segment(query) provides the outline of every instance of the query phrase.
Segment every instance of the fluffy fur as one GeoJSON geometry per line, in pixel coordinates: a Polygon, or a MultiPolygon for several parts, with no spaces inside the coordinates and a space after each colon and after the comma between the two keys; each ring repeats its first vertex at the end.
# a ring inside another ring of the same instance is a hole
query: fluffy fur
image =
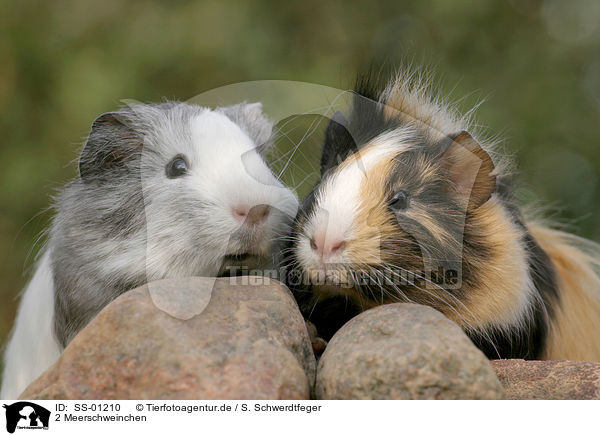
{"type": "Polygon", "coordinates": [[[225,262],[244,254],[244,265],[254,266],[275,264],[273,241],[289,231],[289,222],[297,210],[297,198],[273,176],[262,157],[269,143],[271,124],[263,115],[260,104],[244,104],[212,110],[182,103],[165,103],[156,105],[133,105],[99,117],[94,123],[79,160],[80,176],[65,186],[54,200],[55,217],[50,230],[48,243],[34,276],[23,295],[14,330],[6,351],[1,398],[16,398],[25,387],[54,361],[69,342],[103,307],[123,292],[153,280],[171,277],[194,276],[214,276],[222,272],[225,262]],[[270,214],[261,225],[249,226],[235,218],[232,209],[240,206],[250,209],[259,205],[270,205],[270,214]],[[183,157],[189,169],[184,176],[169,179],[166,169],[175,157],[183,157]]]}
{"type": "Polygon", "coordinates": [[[591,254],[578,249],[573,237],[526,219],[512,196],[511,162],[472,129],[471,112],[463,116],[432,93],[426,79],[400,72],[390,80],[373,75],[359,77],[353,107],[347,118],[337,113],[327,128],[321,164],[322,179],[305,201],[297,220],[291,267],[300,270],[305,281],[293,287],[303,311],[327,339],[345,322],[361,311],[377,305],[395,302],[413,302],[432,306],[457,322],[488,357],[600,360],[600,343],[595,334],[600,326],[600,281],[596,268],[599,250],[591,243],[591,254]],[[394,203],[399,194],[406,204],[394,203]]]}

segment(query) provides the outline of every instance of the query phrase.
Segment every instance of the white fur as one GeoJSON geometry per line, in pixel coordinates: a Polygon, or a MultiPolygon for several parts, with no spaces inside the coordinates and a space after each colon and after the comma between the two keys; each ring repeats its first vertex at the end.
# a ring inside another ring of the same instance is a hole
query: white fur
{"type": "Polygon", "coordinates": [[[24,389],[46,369],[57,360],[61,352],[53,333],[54,292],[50,262],[50,253],[46,252],[41,258],[34,276],[24,291],[18,312],[14,329],[5,353],[4,368],[0,398],[8,400],[18,398],[24,389]]]}
{"type": "MultiPolygon", "coordinates": [[[[272,241],[287,231],[288,223],[296,214],[298,202],[294,194],[276,179],[260,156],[253,139],[226,115],[205,108],[183,125],[179,121],[186,118],[174,115],[175,120],[165,117],[154,117],[155,123],[146,129],[149,153],[142,152],[141,169],[146,229],[117,242],[99,235],[93,242],[91,261],[84,260],[77,268],[82,275],[132,279],[141,275],[148,281],[170,277],[213,276],[217,274],[225,255],[241,252],[251,252],[268,257],[272,241]],[[241,205],[250,207],[267,204],[274,208],[266,222],[257,229],[244,228],[232,215],[232,208],[241,205]],[[189,175],[180,178],[167,179],[164,167],[179,153],[188,159],[189,175]]],[[[4,399],[17,398],[28,385],[59,358],[61,350],[54,333],[54,292],[51,253],[53,238],[51,233],[48,251],[42,257],[33,278],[23,294],[13,332],[5,354],[5,365],[0,396],[4,399]]],[[[111,198],[98,197],[98,206],[113,207],[111,198]]],[[[154,112],[153,108],[142,106],[135,110],[154,112]]]]}
{"type": "Polygon", "coordinates": [[[281,210],[290,216],[294,216],[297,208],[297,202],[291,191],[283,186],[269,170],[257,151],[256,146],[251,140],[237,125],[224,115],[214,112],[208,112],[197,117],[191,121],[192,142],[197,149],[193,155],[195,160],[192,164],[193,171],[191,183],[195,183],[201,196],[227,205],[225,218],[237,229],[240,225],[232,217],[230,208],[240,205],[251,206],[266,204],[281,210]]]}
{"type": "MultiPolygon", "coordinates": [[[[325,243],[335,240],[346,241],[354,239],[354,227],[365,223],[356,223],[357,215],[361,204],[360,193],[361,187],[373,167],[384,160],[389,159],[407,149],[412,145],[411,136],[414,132],[410,129],[406,128],[383,134],[379,136],[366,146],[359,158],[342,167],[325,180],[319,189],[314,210],[305,225],[305,237],[301,238],[298,245],[298,258],[305,267],[319,268],[323,267],[322,260],[310,247],[310,238],[316,235],[324,235],[325,243]]],[[[349,261],[342,252],[327,259],[329,263],[345,263],[349,261]]]]}
{"type": "MultiPolygon", "coordinates": [[[[159,155],[154,153],[142,155],[143,176],[142,181],[145,198],[152,199],[146,204],[147,238],[144,244],[147,248],[145,256],[148,280],[191,275],[214,276],[219,270],[223,256],[248,251],[267,256],[273,239],[284,234],[282,214],[292,219],[296,214],[298,203],[293,193],[274,177],[256,149],[256,145],[240,127],[224,115],[207,109],[189,121],[191,138],[181,138],[178,132],[160,131],[156,143],[166,145],[159,155]],[[168,209],[174,195],[180,198],[201,199],[204,203],[198,206],[197,215],[202,218],[202,227],[191,220],[186,227],[203,241],[196,249],[198,254],[191,262],[172,264],[168,259],[177,259],[177,253],[184,250],[189,236],[182,237],[181,232],[173,233],[173,216],[168,209]],[[239,206],[253,207],[259,205],[268,205],[274,208],[266,223],[246,238],[244,244],[234,235],[240,232],[242,225],[232,214],[233,208],[239,206]],[[189,176],[180,179],[167,180],[158,168],[162,168],[173,156],[174,151],[189,158],[189,176]],[[171,244],[165,244],[165,240],[171,240],[171,244]]],[[[114,262],[119,263],[119,259],[115,257],[114,262]]]]}

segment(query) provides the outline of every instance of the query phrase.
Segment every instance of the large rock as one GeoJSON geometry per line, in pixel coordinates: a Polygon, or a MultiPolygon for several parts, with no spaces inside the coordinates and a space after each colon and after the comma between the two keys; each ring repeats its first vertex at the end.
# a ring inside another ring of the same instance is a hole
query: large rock
{"type": "Polygon", "coordinates": [[[22,394],[22,398],[35,399],[309,399],[315,376],[315,361],[305,323],[290,292],[282,285],[272,279],[268,285],[263,277],[255,281],[256,285],[242,285],[248,277],[217,279],[195,278],[155,282],[125,293],[106,307],[70,343],[59,360],[22,394]]]}
{"type": "Polygon", "coordinates": [[[489,362],[457,325],[432,308],[411,304],[389,304],[366,311],[351,320],[338,331],[331,340],[320,360],[317,373],[316,396],[321,399],[503,399],[503,390],[489,362]]]}
{"type": "Polygon", "coordinates": [[[496,360],[491,362],[505,390],[507,399],[536,399],[553,400],[600,399],[600,362],[558,361],[528,361],[515,359],[513,360],[496,360]]]}

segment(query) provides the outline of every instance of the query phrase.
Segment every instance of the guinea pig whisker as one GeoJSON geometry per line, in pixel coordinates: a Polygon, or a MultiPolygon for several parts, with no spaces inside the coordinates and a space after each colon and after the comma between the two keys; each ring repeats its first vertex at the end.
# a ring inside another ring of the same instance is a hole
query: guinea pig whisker
{"type": "MultiPolygon", "coordinates": [[[[413,286],[440,301],[447,307],[451,309],[462,321],[467,329],[473,332],[476,332],[482,336],[495,348],[495,342],[487,331],[477,328],[471,324],[467,317],[460,313],[449,301],[444,299],[439,295],[430,292],[429,290],[422,288],[415,284],[410,282],[413,286]]],[[[474,315],[471,311],[462,301],[442,287],[430,281],[429,282],[443,292],[443,295],[451,298],[454,302],[468,313],[474,318],[474,315]]],[[[397,268],[408,271],[396,265],[397,268]]],[[[397,274],[395,271],[389,271],[393,274],[397,274]]],[[[428,280],[424,277],[420,276],[424,280],[428,280]]],[[[390,268],[386,265],[385,267],[390,268]]]]}
{"type": "MultiPolygon", "coordinates": [[[[397,301],[403,301],[412,302],[397,285],[392,282],[390,284],[396,293],[401,295],[401,297],[398,297],[398,295],[395,295],[387,291],[387,289],[382,285],[380,285],[382,301],[382,305],[384,300],[384,295],[386,295],[393,299],[397,301]]],[[[377,272],[379,270],[373,269],[377,272]]]]}
{"type": "Polygon", "coordinates": [[[311,310],[307,318],[308,319],[310,319],[311,318],[318,303],[320,299],[320,298],[318,295],[311,310]]]}
{"type": "MultiPolygon", "coordinates": [[[[397,293],[399,293],[404,300],[412,303],[413,301],[401,290],[399,286],[392,282],[391,285],[397,293]]],[[[383,267],[389,272],[393,275],[396,275],[398,278],[402,278],[399,274],[384,264],[383,267]]]]}
{"type": "Polygon", "coordinates": [[[281,171],[280,172],[277,177],[277,179],[281,179],[281,177],[288,167],[291,161],[303,142],[307,136],[306,131],[305,133],[301,139],[294,147],[290,156],[288,160],[281,171]]]}
{"type": "MultiPolygon", "coordinates": [[[[280,179],[282,175],[285,171],[296,153],[300,148],[300,147],[318,128],[324,118],[320,117],[314,119],[309,126],[300,140],[295,146],[293,151],[290,156],[289,160],[279,174],[277,178],[280,179]]],[[[300,154],[306,159],[306,156],[300,150],[300,154]]]]}
{"type": "Polygon", "coordinates": [[[288,235],[280,235],[282,236],[277,236],[274,238],[272,239],[279,241],[296,241],[297,239],[297,237],[288,235]]]}
{"type": "Polygon", "coordinates": [[[314,176],[315,172],[313,171],[314,172],[310,172],[305,178],[300,181],[300,183],[294,185],[293,189],[296,191],[298,191],[298,189],[312,177],[314,176]]]}
{"type": "MultiPolygon", "coordinates": [[[[449,308],[460,318],[466,323],[469,323],[464,316],[460,314],[458,310],[446,299],[442,298],[442,296],[434,293],[425,288],[423,288],[412,282],[406,278],[402,278],[407,280],[407,282],[416,288],[424,292],[430,296],[444,304],[444,306],[449,308]]],[[[423,276],[413,272],[415,276],[424,280],[434,286],[441,291],[442,291],[442,295],[449,297],[466,310],[470,312],[466,306],[459,299],[437,284],[429,280],[423,276]]],[[[397,272],[393,271],[388,265],[383,265],[390,273],[395,274],[400,277],[397,272]]],[[[399,266],[395,265],[396,268],[400,269],[405,272],[410,273],[409,271],[399,266]]]]}

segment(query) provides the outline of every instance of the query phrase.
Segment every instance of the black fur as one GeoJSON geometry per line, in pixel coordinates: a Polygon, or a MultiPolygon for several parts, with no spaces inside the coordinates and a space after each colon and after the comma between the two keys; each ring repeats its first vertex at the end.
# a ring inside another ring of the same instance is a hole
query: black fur
{"type": "Polygon", "coordinates": [[[336,296],[321,300],[317,300],[313,298],[309,290],[300,293],[297,289],[294,293],[300,308],[306,319],[312,322],[317,327],[318,335],[327,341],[347,322],[354,317],[361,313],[360,307],[353,303],[344,296],[336,296]]]}
{"type": "Polygon", "coordinates": [[[530,257],[529,269],[536,290],[540,296],[539,300],[534,301],[533,315],[528,324],[526,330],[514,330],[508,334],[497,331],[488,332],[494,343],[480,335],[474,334],[468,334],[476,346],[481,349],[489,359],[540,359],[544,351],[548,334],[548,325],[553,313],[552,307],[559,303],[559,297],[555,271],[548,256],[528,232],[525,239],[530,257]]]}
{"type": "Polygon", "coordinates": [[[347,120],[339,111],[333,116],[326,130],[321,161],[321,175],[336,167],[348,157],[357,152],[360,147],[382,133],[398,127],[398,121],[386,119],[384,112],[385,105],[379,103],[379,97],[387,85],[383,75],[376,72],[372,69],[371,71],[358,77],[355,85],[352,106],[352,112],[347,120]]]}
{"type": "Polygon", "coordinates": [[[557,280],[557,274],[548,255],[540,246],[528,230],[523,217],[512,194],[512,181],[510,177],[498,177],[496,193],[517,224],[526,232],[523,240],[529,256],[529,272],[539,298],[534,301],[533,314],[525,331],[515,331],[508,335],[495,332],[490,332],[495,341],[494,345],[479,335],[470,335],[473,342],[490,358],[503,358],[540,359],[544,351],[548,334],[549,322],[554,315],[553,307],[561,303],[557,280]]]}
{"type": "Polygon", "coordinates": [[[533,313],[526,330],[522,331],[515,331],[508,335],[497,332],[490,332],[494,340],[494,345],[479,335],[469,335],[474,343],[490,358],[503,358],[540,359],[545,348],[549,327],[549,322],[554,315],[553,307],[561,303],[557,280],[557,274],[547,253],[543,250],[529,231],[511,193],[512,181],[507,177],[499,178],[496,194],[502,199],[504,205],[514,218],[516,224],[526,231],[523,241],[529,255],[529,270],[534,286],[539,298],[534,301],[533,313]]]}
{"type": "MultiPolygon", "coordinates": [[[[531,318],[525,330],[514,330],[507,333],[492,329],[484,334],[467,333],[476,346],[480,348],[488,358],[512,358],[537,359],[541,357],[545,347],[553,307],[559,300],[556,273],[548,256],[527,230],[519,210],[512,197],[510,179],[505,176],[499,176],[496,181],[495,193],[513,217],[515,222],[526,231],[523,243],[527,247],[530,274],[540,298],[535,300],[531,318]]],[[[388,82],[386,78],[372,72],[358,78],[352,111],[347,120],[338,114],[331,120],[326,131],[321,162],[322,181],[326,179],[327,173],[375,137],[399,127],[399,121],[386,119],[383,104],[379,103],[380,96],[388,82]]],[[[344,295],[320,300],[313,296],[310,289],[290,285],[305,316],[316,325],[320,335],[328,340],[343,324],[360,312],[361,308],[352,303],[344,295]]],[[[464,298],[464,289],[478,285],[478,273],[464,260],[473,256],[484,259],[492,255],[492,248],[486,245],[484,235],[479,235],[466,226],[463,240],[457,240],[458,247],[427,247],[433,250],[433,258],[449,260],[441,266],[446,269],[451,268],[453,259],[462,259],[462,272],[463,288],[449,291],[458,299],[464,298]],[[469,252],[467,257],[462,250],[469,252]]],[[[438,215],[433,211],[433,218],[458,226],[453,230],[458,236],[460,223],[447,216],[449,210],[460,213],[455,204],[448,204],[448,194],[444,194],[445,180],[441,179],[420,192],[419,200],[427,204],[440,205],[438,215]]],[[[417,190],[421,176],[413,172],[418,166],[414,160],[416,154],[408,152],[398,156],[396,170],[400,172],[404,180],[413,181],[417,190]]],[[[399,230],[418,241],[431,240],[426,233],[427,229],[418,223],[403,221],[400,214],[399,230]]],[[[315,202],[315,190],[305,199],[297,220],[299,230],[304,218],[311,213],[315,202]]],[[[447,141],[437,144],[425,144],[415,153],[420,154],[442,154],[445,142],[451,143],[451,136],[447,141]]],[[[394,180],[401,177],[391,174],[389,184],[390,195],[394,193],[394,180]]],[[[357,289],[368,298],[374,294],[368,289],[357,289]]],[[[463,211],[468,222],[471,211],[463,211]]],[[[289,263],[294,266],[293,256],[289,263]]]]}
{"type": "Polygon", "coordinates": [[[344,117],[342,113],[338,111],[334,115],[327,127],[325,133],[325,146],[323,147],[320,164],[321,176],[325,175],[327,171],[335,168],[349,156],[358,151],[356,143],[346,128],[347,121],[344,117]]]}
{"type": "Polygon", "coordinates": [[[93,122],[90,134],[82,151],[79,162],[79,173],[82,180],[87,183],[94,181],[110,180],[115,174],[127,169],[126,161],[133,155],[140,152],[142,147],[142,138],[129,126],[125,116],[129,109],[123,108],[120,113],[114,112],[102,114],[93,122]]]}

